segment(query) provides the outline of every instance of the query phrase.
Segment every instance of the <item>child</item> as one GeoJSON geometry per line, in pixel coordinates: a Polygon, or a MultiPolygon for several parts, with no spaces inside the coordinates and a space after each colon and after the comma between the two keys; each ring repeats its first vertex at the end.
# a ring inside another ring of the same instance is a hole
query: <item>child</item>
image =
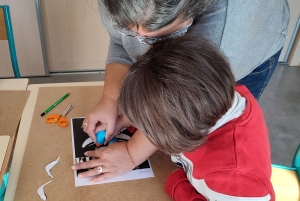
{"type": "Polygon", "coordinates": [[[229,65],[223,55],[205,39],[199,37],[192,37],[187,34],[185,36],[156,43],[147,53],[138,58],[137,62],[133,64],[129,73],[122,84],[119,101],[121,111],[131,124],[143,132],[152,143],[165,153],[172,155],[172,160],[182,168],[175,171],[167,178],[165,190],[174,200],[216,200],[220,201],[233,200],[275,200],[273,188],[270,181],[271,173],[270,148],[267,129],[260,107],[255,99],[245,86],[235,86],[235,81],[229,65]]]}

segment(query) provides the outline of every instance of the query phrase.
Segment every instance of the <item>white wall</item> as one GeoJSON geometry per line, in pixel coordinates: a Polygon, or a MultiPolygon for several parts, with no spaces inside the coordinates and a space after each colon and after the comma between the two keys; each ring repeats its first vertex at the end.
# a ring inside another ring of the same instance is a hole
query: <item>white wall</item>
{"type": "MultiPolygon", "coordinates": [[[[0,5],[10,5],[10,11],[13,28],[14,38],[15,43],[18,62],[21,76],[28,76],[45,75],[44,63],[42,53],[39,30],[38,25],[36,9],[35,0],[0,0],[0,5]]],[[[14,77],[13,71],[11,66],[9,50],[7,41],[0,41],[0,77],[14,77]]]]}
{"type": "Polygon", "coordinates": [[[97,0],[41,0],[46,46],[49,68],[50,72],[65,71],[88,70],[94,70],[105,69],[105,63],[107,55],[109,40],[108,34],[102,24],[98,9],[97,0]]]}

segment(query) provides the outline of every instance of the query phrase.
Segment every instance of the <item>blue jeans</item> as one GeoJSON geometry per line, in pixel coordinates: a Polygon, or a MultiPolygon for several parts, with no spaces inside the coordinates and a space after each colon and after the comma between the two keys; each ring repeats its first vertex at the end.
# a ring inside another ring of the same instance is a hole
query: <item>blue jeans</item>
{"type": "Polygon", "coordinates": [[[257,100],[258,100],[268,83],[277,65],[280,54],[282,49],[279,50],[279,51],[256,68],[249,74],[245,77],[235,83],[238,84],[245,85],[257,100]]]}

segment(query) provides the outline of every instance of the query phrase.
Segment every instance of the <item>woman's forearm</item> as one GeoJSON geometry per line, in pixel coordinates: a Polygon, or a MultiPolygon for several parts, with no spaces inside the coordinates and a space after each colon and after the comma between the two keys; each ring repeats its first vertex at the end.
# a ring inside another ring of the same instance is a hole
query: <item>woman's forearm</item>
{"type": "Polygon", "coordinates": [[[103,92],[103,97],[110,97],[118,100],[120,87],[121,85],[123,80],[128,73],[129,71],[129,66],[119,63],[111,63],[106,66],[105,77],[105,82],[103,92]]]}
{"type": "MultiPolygon", "coordinates": [[[[129,71],[129,66],[119,63],[110,63],[112,64],[108,64],[106,68],[105,83],[103,91],[103,97],[107,96],[116,99],[119,97],[119,91],[123,80],[128,73],[129,71]]],[[[127,147],[132,159],[136,165],[140,164],[150,157],[157,149],[146,137],[140,130],[137,130],[135,134],[133,136],[128,142],[127,147]]]]}
{"type": "Polygon", "coordinates": [[[138,129],[129,141],[128,140],[127,146],[129,153],[135,165],[138,165],[145,161],[147,159],[158,150],[156,146],[153,145],[143,133],[139,130],[138,129]]]}

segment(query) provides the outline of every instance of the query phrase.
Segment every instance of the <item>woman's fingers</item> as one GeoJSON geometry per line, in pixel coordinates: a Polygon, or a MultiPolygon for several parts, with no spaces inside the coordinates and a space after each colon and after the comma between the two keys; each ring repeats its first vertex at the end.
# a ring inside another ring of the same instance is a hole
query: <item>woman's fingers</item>
{"type": "Polygon", "coordinates": [[[131,124],[123,115],[119,115],[114,128],[113,126],[111,129],[115,129],[114,130],[110,136],[108,133],[108,131],[106,131],[106,138],[105,138],[106,140],[104,144],[107,144],[111,139],[112,141],[113,137],[117,136],[121,129],[122,130],[124,128],[131,126],[131,124]]]}
{"type": "Polygon", "coordinates": [[[106,125],[106,138],[111,138],[114,133],[115,127],[115,122],[114,124],[110,123],[106,125]]]}
{"type": "Polygon", "coordinates": [[[90,160],[86,162],[74,164],[72,167],[73,170],[86,169],[94,168],[101,165],[100,162],[101,164],[100,158],[99,160],[102,150],[106,149],[104,148],[99,149],[94,151],[89,151],[85,152],[85,156],[87,156],[95,159],[91,160],[90,160]]]}
{"type": "Polygon", "coordinates": [[[95,133],[95,131],[96,127],[99,121],[95,118],[87,116],[84,120],[82,125],[83,131],[89,135],[95,143],[96,138],[95,133]]]}
{"type": "Polygon", "coordinates": [[[83,129],[83,131],[87,133],[95,143],[96,141],[96,135],[95,137],[96,132],[103,130],[108,130],[106,131],[109,137],[111,136],[114,130],[118,114],[118,109],[117,100],[113,99],[109,97],[102,97],[102,98],[91,110],[86,116],[82,125],[83,129]]]}
{"type": "Polygon", "coordinates": [[[95,133],[100,132],[98,131],[106,130],[107,124],[105,123],[100,123],[100,124],[96,126],[95,133]]]}
{"type": "Polygon", "coordinates": [[[105,168],[106,170],[105,166],[102,166],[100,165],[96,167],[87,171],[83,172],[79,174],[78,175],[79,178],[83,178],[90,177],[102,174],[106,173],[105,172],[105,168]]]}
{"type": "Polygon", "coordinates": [[[100,154],[102,154],[100,152],[105,149],[105,147],[101,147],[103,148],[100,148],[96,150],[92,151],[88,151],[84,153],[84,155],[89,157],[96,158],[96,159],[100,158],[100,154]]]}
{"type": "Polygon", "coordinates": [[[93,159],[95,160],[91,160],[86,162],[74,164],[71,168],[74,170],[87,169],[94,168],[100,165],[99,163],[99,159],[93,159]]]}
{"type": "Polygon", "coordinates": [[[100,182],[114,177],[117,176],[117,173],[111,172],[102,174],[99,175],[94,177],[89,181],[92,183],[100,182]]]}
{"type": "Polygon", "coordinates": [[[126,147],[127,142],[117,142],[113,143],[106,147],[98,150],[92,151],[86,151],[85,155],[94,159],[86,162],[75,164],[72,167],[73,170],[88,169],[88,171],[80,173],[78,176],[84,178],[88,177],[97,176],[91,180],[97,182],[98,182],[126,173],[130,171],[134,168],[127,151],[127,145],[126,147]]]}

